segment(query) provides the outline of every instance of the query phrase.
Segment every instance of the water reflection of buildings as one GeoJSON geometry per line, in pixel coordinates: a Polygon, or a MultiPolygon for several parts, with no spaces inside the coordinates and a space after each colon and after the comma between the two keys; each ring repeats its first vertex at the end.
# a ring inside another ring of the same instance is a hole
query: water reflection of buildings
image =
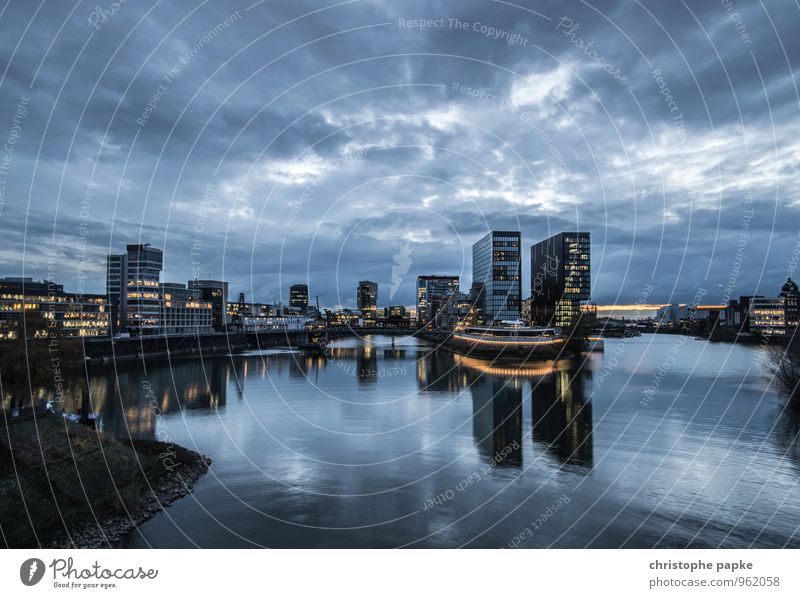
{"type": "Polygon", "coordinates": [[[432,391],[439,392],[447,392],[455,394],[468,387],[476,377],[474,373],[465,368],[456,368],[456,361],[457,355],[448,351],[432,351],[420,356],[417,362],[417,379],[420,392],[432,391]]]}
{"type": "MultiPolygon", "coordinates": [[[[217,360],[191,360],[176,360],[164,367],[149,367],[147,373],[136,367],[114,369],[105,368],[92,371],[90,377],[90,393],[93,409],[100,414],[100,430],[121,438],[163,438],[168,432],[162,429],[166,416],[192,410],[212,412],[226,405],[228,384],[231,374],[230,363],[217,360]]],[[[76,411],[80,403],[80,396],[73,395],[64,407],[69,411],[76,411]]]]}
{"type": "Polygon", "coordinates": [[[481,375],[471,386],[473,405],[473,433],[475,442],[480,454],[498,466],[518,466],[522,464],[522,383],[520,379],[481,375]]]}
{"type": "MultiPolygon", "coordinates": [[[[475,441],[479,452],[487,458],[497,460],[497,455],[507,455],[497,464],[518,465],[522,464],[523,390],[530,383],[533,440],[564,464],[591,466],[593,459],[591,403],[585,399],[585,380],[591,372],[568,360],[536,362],[521,364],[494,363],[485,360],[457,355],[451,358],[452,374],[445,376],[445,363],[420,367],[420,371],[436,370],[440,379],[447,378],[450,384],[471,388],[473,403],[473,426],[475,441]]],[[[439,356],[432,356],[430,360],[435,361],[439,356]]]]}
{"type": "Polygon", "coordinates": [[[592,414],[591,403],[585,400],[585,379],[588,374],[585,370],[571,369],[563,369],[543,378],[537,383],[533,383],[531,400],[534,441],[542,444],[562,462],[574,465],[591,466],[593,461],[592,425],[592,414]]]}
{"type": "MultiPolygon", "coordinates": [[[[208,360],[186,359],[155,367],[151,364],[146,374],[133,365],[115,369],[98,369],[92,372],[90,392],[94,402],[94,410],[101,413],[100,428],[120,437],[164,438],[166,417],[191,410],[213,412],[225,406],[228,385],[243,399],[247,379],[274,377],[306,378],[311,384],[317,383],[321,371],[332,368],[352,377],[359,385],[373,385],[380,379],[416,371],[416,381],[420,394],[438,392],[451,395],[469,392],[472,399],[472,420],[474,443],[482,458],[497,465],[522,466],[524,441],[531,442],[566,465],[591,466],[593,459],[591,405],[584,398],[585,379],[588,374],[569,361],[534,362],[522,365],[493,363],[444,351],[430,351],[424,347],[412,349],[362,345],[355,347],[334,347],[323,355],[280,350],[208,360]],[[523,403],[530,399],[532,435],[522,434],[527,425],[523,403]]],[[[68,410],[80,408],[80,394],[76,393],[68,410]]]]}

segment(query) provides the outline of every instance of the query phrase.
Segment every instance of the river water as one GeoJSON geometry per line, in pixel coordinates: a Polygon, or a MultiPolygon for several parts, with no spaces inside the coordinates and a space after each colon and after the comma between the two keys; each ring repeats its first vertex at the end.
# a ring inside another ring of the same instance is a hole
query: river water
{"type": "Polygon", "coordinates": [[[780,416],[780,401],[767,384],[761,351],[751,347],[709,343],[679,336],[647,335],[629,339],[606,339],[606,353],[594,353],[582,362],[563,361],[529,364],[522,368],[462,357],[412,337],[350,339],[334,342],[328,356],[313,357],[286,350],[148,364],[148,371],[123,363],[93,372],[91,391],[102,429],[116,435],[169,440],[212,457],[212,468],[189,495],[147,522],[122,542],[123,547],[776,547],[800,547],[800,456],[795,427],[780,416]]]}

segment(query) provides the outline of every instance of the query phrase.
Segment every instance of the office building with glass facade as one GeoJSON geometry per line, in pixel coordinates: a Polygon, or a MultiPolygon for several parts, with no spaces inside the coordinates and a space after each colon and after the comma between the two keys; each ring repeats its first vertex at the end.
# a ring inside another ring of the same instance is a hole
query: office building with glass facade
{"type": "Polygon", "coordinates": [[[521,305],[521,235],[519,231],[492,231],[473,245],[473,285],[479,285],[482,289],[480,307],[487,324],[519,320],[521,305]]]}
{"type": "Polygon", "coordinates": [[[443,306],[447,304],[450,298],[460,290],[460,283],[459,276],[435,275],[424,275],[417,278],[417,290],[416,311],[418,323],[421,327],[432,325],[436,321],[436,316],[443,306]]]}
{"type": "Polygon", "coordinates": [[[563,232],[531,246],[531,319],[533,324],[545,326],[568,327],[578,320],[581,314],[581,301],[590,300],[591,285],[590,250],[590,232],[563,232]]]}
{"type": "Polygon", "coordinates": [[[158,334],[163,306],[160,285],[160,274],[163,268],[163,255],[162,250],[152,247],[148,244],[133,244],[127,246],[127,266],[126,331],[139,335],[158,334]]]}
{"type": "Polygon", "coordinates": [[[363,312],[366,311],[375,312],[377,311],[378,289],[378,284],[371,281],[361,281],[358,283],[357,296],[357,308],[363,312]]]}

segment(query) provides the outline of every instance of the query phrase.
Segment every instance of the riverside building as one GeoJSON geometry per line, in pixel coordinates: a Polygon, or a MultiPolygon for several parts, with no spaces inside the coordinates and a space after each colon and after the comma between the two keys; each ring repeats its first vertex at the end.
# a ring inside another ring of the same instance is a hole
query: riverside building
{"type": "Polygon", "coordinates": [[[531,246],[531,321],[535,324],[546,326],[569,327],[581,317],[581,302],[589,300],[591,288],[590,247],[590,232],[562,232],[531,246]]]}
{"type": "Polygon", "coordinates": [[[26,329],[28,337],[46,338],[55,335],[62,337],[93,337],[109,335],[110,327],[110,313],[106,297],[102,295],[65,293],[62,285],[47,281],[37,282],[30,278],[7,277],[0,280],[0,338],[5,339],[17,338],[26,329]],[[33,313],[40,317],[32,318],[33,313]]]}
{"type": "Polygon", "coordinates": [[[483,316],[488,324],[504,321],[519,321],[521,306],[521,235],[519,231],[492,231],[473,245],[473,284],[481,285],[482,289],[480,306],[483,316]]]}
{"type": "Polygon", "coordinates": [[[226,315],[224,307],[227,295],[227,283],[220,281],[190,281],[188,285],[177,283],[162,283],[160,279],[163,268],[163,251],[148,244],[128,244],[125,254],[112,254],[107,256],[106,282],[106,296],[111,308],[112,328],[115,334],[124,333],[136,336],[202,334],[214,332],[214,306],[216,302],[216,319],[219,326],[224,326],[226,315]]]}

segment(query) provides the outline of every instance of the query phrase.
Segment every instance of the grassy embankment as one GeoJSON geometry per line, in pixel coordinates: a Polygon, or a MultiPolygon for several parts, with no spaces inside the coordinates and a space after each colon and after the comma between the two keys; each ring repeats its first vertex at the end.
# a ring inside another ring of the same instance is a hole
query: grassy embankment
{"type": "Polygon", "coordinates": [[[8,425],[0,420],[0,547],[48,547],[56,538],[60,545],[109,545],[127,531],[159,510],[164,504],[185,493],[207,468],[206,460],[196,453],[174,445],[145,440],[123,441],[52,414],[8,425]]]}

